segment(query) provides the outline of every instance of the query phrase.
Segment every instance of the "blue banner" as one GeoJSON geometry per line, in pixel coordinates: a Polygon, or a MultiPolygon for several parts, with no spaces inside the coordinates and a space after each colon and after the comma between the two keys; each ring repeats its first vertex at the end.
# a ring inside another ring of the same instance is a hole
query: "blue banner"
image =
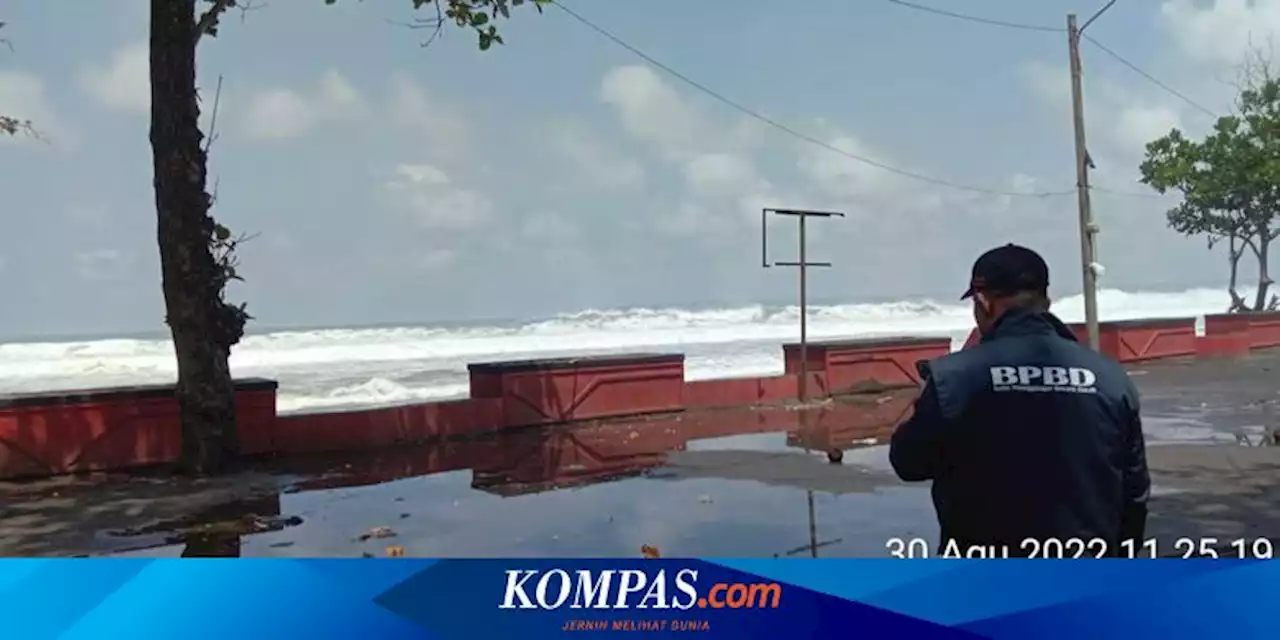
{"type": "Polygon", "coordinates": [[[704,638],[1126,638],[1280,638],[1280,564],[1257,560],[715,560],[437,560],[401,559],[306,560],[25,559],[0,561],[0,607],[6,615],[5,637],[94,639],[409,638],[457,640],[641,633],[649,637],[696,634],[704,638]]]}

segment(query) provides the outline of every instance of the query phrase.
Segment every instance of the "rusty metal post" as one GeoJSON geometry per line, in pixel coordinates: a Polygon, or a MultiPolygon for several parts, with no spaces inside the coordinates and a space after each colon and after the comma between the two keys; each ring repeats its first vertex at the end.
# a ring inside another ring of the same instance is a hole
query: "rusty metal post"
{"type": "Polygon", "coordinates": [[[812,490],[808,490],[807,493],[808,506],[810,547],[811,551],[811,557],[818,558],[818,544],[816,528],[816,515],[814,498],[814,494],[812,490]]]}
{"type": "Polygon", "coordinates": [[[806,223],[808,216],[803,215],[798,217],[799,230],[798,237],[799,246],[798,251],[799,290],[800,360],[800,377],[798,383],[798,394],[800,402],[807,402],[808,362],[807,337],[807,268],[808,264],[806,258],[806,223]]]}
{"type": "Polygon", "coordinates": [[[767,208],[762,210],[762,266],[766,268],[773,266],[785,266],[798,267],[799,273],[800,370],[797,390],[800,402],[805,402],[808,398],[807,388],[809,367],[808,358],[807,313],[807,268],[812,267],[832,267],[831,262],[811,262],[807,260],[807,218],[812,217],[826,218],[837,217],[844,217],[845,213],[837,212],[788,209],[773,209],[767,208]],[[779,261],[771,264],[768,258],[767,239],[767,217],[769,213],[794,217],[798,218],[799,233],[798,242],[798,262],[779,261]]]}
{"type": "Polygon", "coordinates": [[[844,541],[842,537],[820,540],[817,534],[815,496],[813,490],[806,490],[808,503],[809,537],[808,543],[780,553],[775,553],[772,557],[791,557],[806,554],[813,558],[819,558],[818,550],[823,547],[839,544],[844,541]]]}

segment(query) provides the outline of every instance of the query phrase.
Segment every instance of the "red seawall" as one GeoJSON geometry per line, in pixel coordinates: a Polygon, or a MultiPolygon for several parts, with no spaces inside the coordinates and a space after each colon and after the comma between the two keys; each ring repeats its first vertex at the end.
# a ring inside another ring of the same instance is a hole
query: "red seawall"
{"type": "MultiPolygon", "coordinates": [[[[903,337],[814,342],[807,345],[807,397],[840,396],[838,417],[825,424],[808,413],[788,410],[778,405],[798,398],[802,355],[798,344],[782,345],[784,374],[775,376],[686,381],[683,354],[654,353],[471,364],[470,398],[383,408],[308,414],[277,415],[275,381],[249,378],[237,382],[237,422],[243,455],[282,455],[373,450],[409,443],[455,439],[529,427],[643,416],[655,417],[627,426],[662,442],[648,451],[656,456],[676,440],[751,432],[741,416],[730,421],[724,407],[779,407],[749,413],[762,431],[790,430],[792,444],[815,449],[843,448],[858,440],[886,435],[910,412],[910,395],[858,393],[918,387],[915,362],[941,357],[951,350],[950,338],[903,337]],[[816,424],[791,424],[800,420],[818,420],[816,424]]],[[[182,446],[173,384],[0,396],[0,479],[126,469],[176,463],[182,446]]],[[[1204,336],[1196,336],[1194,317],[1106,322],[1101,325],[1101,351],[1126,364],[1187,357],[1237,357],[1256,349],[1280,347],[1280,314],[1206,316],[1204,336]]],[[[615,454],[604,444],[579,443],[580,454],[555,460],[569,468],[613,470],[615,454]]],[[[491,463],[510,477],[511,460],[491,463]]],[[[530,471],[525,485],[537,485],[540,472],[530,471]]],[[[483,464],[475,477],[484,485],[483,464]]],[[[974,332],[965,347],[978,341],[974,332]]],[[[1081,338],[1084,327],[1072,325],[1081,338]]]]}

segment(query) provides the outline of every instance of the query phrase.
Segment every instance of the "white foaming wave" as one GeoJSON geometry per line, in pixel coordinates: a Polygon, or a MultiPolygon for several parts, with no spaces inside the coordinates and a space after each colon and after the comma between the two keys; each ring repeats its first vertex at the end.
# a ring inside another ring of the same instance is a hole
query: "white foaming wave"
{"type": "Polygon", "coordinates": [[[319,395],[294,394],[285,392],[280,393],[277,398],[277,410],[286,413],[298,411],[340,407],[389,405],[445,399],[466,396],[469,390],[467,384],[455,384],[412,388],[381,377],[376,377],[358,384],[340,386],[319,395]]]}
{"type": "MultiPolygon", "coordinates": [[[[780,373],[783,367],[777,344],[797,339],[798,308],[751,306],[703,310],[663,309],[588,310],[512,327],[481,326],[460,328],[408,327],[284,331],[247,336],[234,350],[231,364],[237,376],[264,375],[281,381],[280,410],[410,402],[466,394],[466,362],[504,359],[643,350],[685,351],[690,379],[780,373]],[[416,384],[409,373],[437,371],[416,384]]],[[[0,344],[0,391],[26,391],[171,381],[176,376],[171,344],[168,340],[111,340],[0,344]]],[[[843,337],[898,335],[938,335],[962,342],[973,322],[968,304],[921,301],[816,306],[810,307],[809,336],[815,340],[843,337]]],[[[1217,290],[1194,290],[1177,293],[1155,293],[1100,290],[1098,315],[1107,320],[1149,317],[1195,316],[1222,311],[1225,294],[1217,290]]],[[[1074,296],[1055,301],[1055,312],[1069,322],[1083,319],[1082,298],[1074,296]]]]}

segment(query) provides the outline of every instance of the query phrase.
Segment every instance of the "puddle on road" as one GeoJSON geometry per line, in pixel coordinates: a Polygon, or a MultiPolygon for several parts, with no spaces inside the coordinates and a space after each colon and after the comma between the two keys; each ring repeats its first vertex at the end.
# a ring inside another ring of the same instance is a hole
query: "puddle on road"
{"type": "MultiPolygon", "coordinates": [[[[927,485],[905,485],[893,477],[884,443],[910,408],[910,393],[873,396],[869,402],[835,403],[804,411],[780,408],[702,412],[623,423],[604,423],[512,432],[499,437],[398,450],[359,458],[294,460],[285,468],[259,469],[248,487],[234,475],[218,481],[222,499],[198,493],[168,497],[170,506],[151,510],[162,517],[141,517],[138,506],[92,530],[88,540],[68,535],[61,547],[26,548],[27,554],[76,553],[146,556],[234,556],[349,557],[397,555],[447,557],[641,556],[641,547],[654,546],[663,556],[756,557],[804,555],[885,557],[887,539],[921,537],[932,546],[938,533],[927,485]],[[827,462],[832,450],[843,451],[842,465],[827,462]]],[[[1151,443],[1212,441],[1215,431],[1192,417],[1149,419],[1151,443]]],[[[51,525],[37,520],[20,530],[0,524],[0,546],[16,556],[24,536],[37,535],[51,525]]]]}
{"type": "Polygon", "coordinates": [[[623,423],[606,423],[512,433],[495,439],[452,443],[361,458],[353,462],[290,472],[305,478],[271,497],[279,507],[257,505],[255,518],[231,517],[219,524],[142,530],[137,535],[169,535],[154,547],[123,552],[117,555],[171,556],[221,552],[247,556],[383,556],[394,546],[413,556],[639,556],[642,546],[654,546],[665,556],[735,556],[812,555],[815,544],[820,556],[884,556],[887,538],[910,536],[937,538],[927,487],[902,485],[888,473],[886,447],[866,445],[886,439],[910,405],[909,395],[867,406],[834,403],[815,410],[720,411],[623,423]],[[288,525],[260,531],[237,530],[260,525],[264,520],[290,518],[288,525]],[[828,450],[845,450],[842,465],[828,463],[828,450]],[[387,528],[377,536],[365,535],[374,528],[387,528]]]}

